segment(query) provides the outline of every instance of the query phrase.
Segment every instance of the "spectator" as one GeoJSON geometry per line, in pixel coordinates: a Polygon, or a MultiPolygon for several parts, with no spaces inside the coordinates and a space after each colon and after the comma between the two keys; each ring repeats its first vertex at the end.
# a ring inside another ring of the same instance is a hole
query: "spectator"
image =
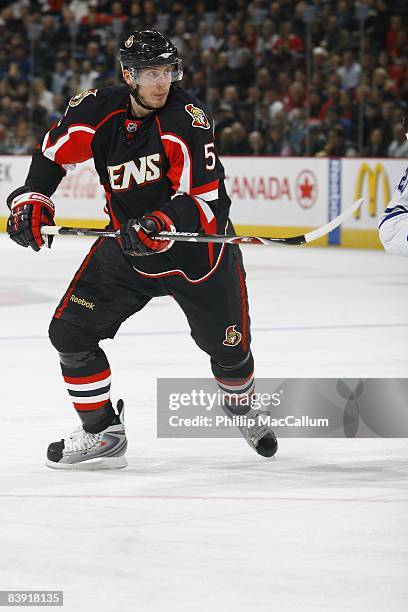
{"type": "Polygon", "coordinates": [[[329,132],[327,141],[323,149],[317,153],[317,156],[322,157],[341,157],[346,155],[347,149],[345,137],[343,129],[340,127],[335,127],[329,131],[329,132]]]}
{"type": "Polygon", "coordinates": [[[44,79],[40,78],[36,78],[33,83],[32,90],[38,101],[38,104],[48,112],[46,113],[51,113],[54,109],[53,100],[53,96],[52,92],[47,89],[45,85],[44,79]]]}
{"type": "Polygon", "coordinates": [[[1,155],[10,153],[11,152],[9,143],[8,138],[8,131],[3,123],[0,123],[0,153],[1,155]]]}
{"type": "Polygon", "coordinates": [[[284,105],[280,99],[276,90],[270,89],[266,93],[266,98],[268,106],[269,114],[270,119],[272,120],[275,118],[276,114],[282,111],[284,107],[284,105]]]}
{"type": "Polygon", "coordinates": [[[81,67],[81,75],[79,79],[79,90],[91,89],[94,88],[95,82],[99,75],[98,71],[92,68],[91,61],[87,60],[83,60],[81,67]]]}
{"type": "Polygon", "coordinates": [[[232,106],[224,101],[222,101],[219,106],[218,116],[218,120],[215,127],[215,133],[217,138],[222,135],[224,129],[229,127],[233,124],[235,117],[234,111],[232,106]]]}
{"type": "Polygon", "coordinates": [[[352,51],[346,51],[343,55],[343,61],[342,65],[338,68],[337,73],[341,80],[341,89],[348,91],[354,89],[358,86],[361,76],[361,67],[359,63],[355,61],[353,55],[352,51]]]}
{"type": "Polygon", "coordinates": [[[328,92],[327,99],[322,106],[320,110],[319,117],[320,120],[324,121],[326,117],[328,110],[331,108],[339,106],[340,100],[340,92],[339,88],[335,85],[330,85],[328,92]]]}
{"type": "Polygon", "coordinates": [[[184,49],[186,42],[188,45],[188,41],[191,36],[186,32],[186,28],[184,20],[178,19],[175,24],[174,33],[172,37],[172,41],[177,48],[181,56],[183,56],[184,49]]]}
{"type": "MultiPolygon", "coordinates": [[[[221,150],[221,154],[232,155],[249,155],[251,152],[246,131],[243,125],[238,122],[234,122],[231,127],[228,127],[223,130],[224,134],[224,144],[221,150]]],[[[221,136],[222,140],[223,136],[221,136]]]]}
{"type": "Polygon", "coordinates": [[[329,73],[330,69],[328,63],[328,53],[326,49],[320,46],[318,46],[313,49],[313,67],[314,71],[323,74],[329,73]]]}
{"type": "Polygon", "coordinates": [[[143,20],[142,25],[144,29],[154,29],[156,24],[157,17],[156,14],[156,10],[154,2],[150,0],[145,0],[143,3],[143,20]]]}
{"type": "Polygon", "coordinates": [[[30,153],[34,149],[35,143],[33,136],[30,132],[30,127],[28,121],[24,119],[20,119],[17,123],[16,128],[15,135],[10,144],[9,149],[9,153],[18,155],[30,153]]]}
{"type": "MultiPolygon", "coordinates": [[[[38,136],[47,125],[47,117],[57,118],[69,97],[82,89],[119,84],[120,76],[117,66],[117,40],[122,31],[159,26],[174,40],[184,58],[185,75],[182,83],[217,110],[216,134],[223,137],[224,148],[234,151],[259,149],[259,136],[248,136],[253,132],[260,132],[263,140],[262,150],[278,155],[304,154],[306,141],[312,154],[327,154],[338,149],[342,131],[347,155],[355,150],[360,132],[358,122],[363,110],[364,154],[372,155],[404,146],[395,135],[403,109],[408,109],[408,93],[407,14],[395,2],[393,8],[383,0],[372,0],[365,24],[365,49],[360,62],[356,60],[356,50],[360,48],[359,27],[351,0],[337,0],[333,2],[310,0],[309,5],[318,7],[309,30],[312,47],[311,62],[306,66],[306,30],[304,19],[306,3],[302,0],[269,1],[265,0],[234,0],[185,2],[165,0],[160,4],[151,0],[61,0],[30,2],[21,0],[14,3],[2,3],[0,10],[0,125],[7,125],[9,138],[0,135],[0,149],[5,151],[13,140],[21,117],[28,117],[31,134],[38,136]],[[242,125],[247,137],[242,138],[241,128],[234,124],[242,125]]],[[[25,134],[27,127],[23,124],[18,128],[20,136],[25,134]]]]}
{"type": "Polygon", "coordinates": [[[372,132],[369,139],[369,145],[364,153],[368,157],[383,157],[387,155],[387,147],[384,141],[382,130],[379,128],[375,128],[372,132]]]}
{"type": "Polygon", "coordinates": [[[55,63],[55,67],[54,72],[52,76],[51,83],[51,91],[53,94],[60,95],[66,92],[68,83],[72,76],[72,71],[66,66],[64,62],[60,60],[55,63]]]}
{"type": "Polygon", "coordinates": [[[232,69],[237,69],[239,65],[239,56],[241,49],[239,37],[237,34],[234,33],[229,35],[228,39],[227,50],[228,62],[228,66],[232,69]]]}
{"type": "Polygon", "coordinates": [[[393,132],[393,139],[391,143],[388,148],[388,157],[408,157],[408,142],[406,138],[404,128],[402,124],[395,124],[393,132]]]}
{"type": "Polygon", "coordinates": [[[252,155],[260,155],[265,153],[265,145],[264,140],[262,134],[258,131],[253,131],[249,133],[248,140],[249,147],[252,155]]]}
{"type": "Polygon", "coordinates": [[[281,149],[281,134],[277,127],[272,124],[269,129],[267,135],[267,140],[265,150],[266,154],[275,156],[276,155],[280,155],[281,149]]]}
{"type": "Polygon", "coordinates": [[[332,52],[342,53],[349,48],[349,36],[346,30],[340,27],[339,26],[337,16],[332,13],[328,18],[323,38],[320,43],[320,45],[325,47],[331,55],[332,52]]]}
{"type": "Polygon", "coordinates": [[[215,48],[215,38],[213,33],[209,32],[207,23],[203,21],[199,25],[198,29],[198,33],[200,38],[200,47],[205,50],[211,50],[215,48]]]}
{"type": "Polygon", "coordinates": [[[272,44],[272,54],[276,56],[279,61],[287,62],[290,58],[295,56],[303,50],[303,45],[300,37],[292,32],[292,23],[289,21],[285,21],[282,25],[280,31],[280,35],[276,38],[272,44]]]}

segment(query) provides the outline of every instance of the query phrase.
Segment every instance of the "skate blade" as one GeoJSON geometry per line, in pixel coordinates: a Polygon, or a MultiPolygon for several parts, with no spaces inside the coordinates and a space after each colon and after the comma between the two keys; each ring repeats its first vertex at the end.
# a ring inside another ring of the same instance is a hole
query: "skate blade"
{"type": "Polygon", "coordinates": [[[45,463],[46,466],[52,469],[62,470],[81,471],[108,469],[118,469],[125,468],[128,464],[126,459],[123,455],[118,457],[110,457],[96,458],[81,462],[75,463],[74,464],[54,462],[47,459],[45,463]]]}

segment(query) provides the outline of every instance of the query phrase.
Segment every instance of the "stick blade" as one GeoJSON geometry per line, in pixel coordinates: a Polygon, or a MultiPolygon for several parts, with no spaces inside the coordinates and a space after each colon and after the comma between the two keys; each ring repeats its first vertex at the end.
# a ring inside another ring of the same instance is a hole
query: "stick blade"
{"type": "Polygon", "coordinates": [[[305,242],[309,243],[329,233],[335,229],[340,225],[356,211],[360,208],[364,201],[364,199],[360,198],[347,208],[339,215],[326,224],[317,229],[312,231],[305,234],[305,242]]]}

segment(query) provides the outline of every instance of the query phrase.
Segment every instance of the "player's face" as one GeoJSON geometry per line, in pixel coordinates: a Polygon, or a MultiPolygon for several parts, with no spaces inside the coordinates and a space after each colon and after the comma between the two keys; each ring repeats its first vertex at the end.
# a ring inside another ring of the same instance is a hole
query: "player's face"
{"type": "MultiPolygon", "coordinates": [[[[171,83],[171,68],[166,67],[162,67],[159,69],[154,69],[155,75],[155,80],[152,82],[146,82],[142,73],[141,78],[141,82],[139,86],[139,95],[141,99],[146,101],[147,105],[156,108],[162,107],[165,103],[168,96],[171,83]]],[[[152,73],[153,69],[148,72],[152,73]]]]}
{"type": "Polygon", "coordinates": [[[145,68],[142,69],[135,82],[138,84],[138,94],[141,100],[148,106],[152,108],[161,108],[165,103],[168,96],[172,78],[172,66],[160,66],[145,68]]]}

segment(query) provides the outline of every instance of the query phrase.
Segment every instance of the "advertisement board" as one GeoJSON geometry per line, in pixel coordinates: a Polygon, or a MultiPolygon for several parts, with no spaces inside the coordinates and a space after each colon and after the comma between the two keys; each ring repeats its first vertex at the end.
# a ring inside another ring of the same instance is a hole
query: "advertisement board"
{"type": "MultiPolygon", "coordinates": [[[[365,248],[380,248],[377,229],[378,217],[386,206],[405,167],[404,159],[369,159],[347,158],[339,159],[317,158],[251,157],[226,157],[222,158],[226,173],[226,186],[232,201],[231,217],[239,233],[251,235],[278,236],[295,235],[322,225],[336,216],[346,207],[361,196],[366,201],[360,211],[327,237],[323,238],[313,244],[365,248]]],[[[93,165],[94,161],[90,160],[79,165],[64,178],[53,197],[56,207],[58,224],[104,226],[108,220],[104,210],[104,194],[93,165]]],[[[31,161],[28,156],[0,156],[0,229],[4,232],[7,213],[5,201],[8,194],[23,183],[31,161]]]]}
{"type": "Polygon", "coordinates": [[[326,196],[328,187],[327,160],[311,158],[247,157],[223,157],[223,162],[226,174],[226,187],[232,201],[231,217],[236,224],[255,226],[313,227],[326,222],[327,216],[326,196]]]}
{"type": "Polygon", "coordinates": [[[377,236],[378,218],[388,204],[406,166],[405,159],[384,159],[374,158],[372,159],[342,159],[343,173],[343,201],[353,201],[361,197],[365,199],[364,205],[356,215],[344,223],[341,230],[342,234],[341,244],[346,247],[353,246],[372,248],[382,247],[377,236]]]}

